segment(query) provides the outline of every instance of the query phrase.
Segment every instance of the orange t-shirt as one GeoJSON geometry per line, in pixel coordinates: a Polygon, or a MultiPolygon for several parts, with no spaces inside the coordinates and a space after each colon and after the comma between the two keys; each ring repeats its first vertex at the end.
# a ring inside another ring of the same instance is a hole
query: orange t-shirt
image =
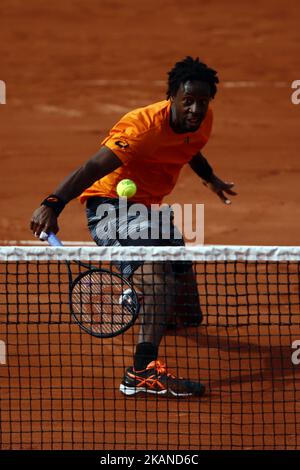
{"type": "Polygon", "coordinates": [[[169,124],[171,103],[167,100],[134,110],[125,115],[111,130],[108,136],[102,141],[102,145],[108,147],[124,163],[119,168],[97,181],[82,193],[79,198],[82,203],[90,197],[96,196],[117,198],[116,187],[120,180],[130,178],[137,184],[137,191],[131,201],[142,203],[149,206],[153,204],[160,204],[165,196],[171,192],[175,185],[182,167],[191,160],[194,155],[204,147],[208,140],[211,132],[213,115],[210,107],[200,127],[196,132],[179,134],[174,132],[169,124]]]}

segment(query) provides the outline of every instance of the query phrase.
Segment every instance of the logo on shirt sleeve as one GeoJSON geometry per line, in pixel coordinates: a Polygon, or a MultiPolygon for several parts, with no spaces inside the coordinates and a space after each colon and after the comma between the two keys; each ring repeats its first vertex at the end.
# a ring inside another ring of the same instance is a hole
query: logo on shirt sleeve
{"type": "Polygon", "coordinates": [[[126,141],[122,140],[119,140],[115,142],[115,146],[116,145],[122,149],[124,149],[128,147],[129,145],[126,141]]]}

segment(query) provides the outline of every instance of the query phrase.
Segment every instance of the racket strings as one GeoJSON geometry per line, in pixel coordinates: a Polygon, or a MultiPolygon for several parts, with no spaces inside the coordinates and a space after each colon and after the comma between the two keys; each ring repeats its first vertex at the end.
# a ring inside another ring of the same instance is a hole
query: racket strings
{"type": "Polygon", "coordinates": [[[96,334],[107,335],[112,334],[124,328],[132,321],[132,317],[137,307],[137,301],[128,284],[116,275],[98,271],[96,272],[88,272],[81,277],[75,284],[72,291],[72,300],[73,314],[82,326],[96,334]]]}

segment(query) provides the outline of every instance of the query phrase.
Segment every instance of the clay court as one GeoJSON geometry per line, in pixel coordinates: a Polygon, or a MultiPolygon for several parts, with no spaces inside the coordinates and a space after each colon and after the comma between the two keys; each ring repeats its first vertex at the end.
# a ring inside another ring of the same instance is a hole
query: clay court
{"type": "MultiPolygon", "coordinates": [[[[188,55],[197,56],[219,72],[220,86],[212,105],[214,112],[213,134],[203,153],[221,178],[235,182],[238,195],[231,206],[224,206],[188,168],[184,168],[175,189],[164,202],[205,203],[205,244],[299,246],[300,213],[299,200],[299,129],[300,107],[291,103],[292,81],[300,79],[299,34],[300,5],[296,2],[271,1],[247,2],[183,2],[166,0],[141,3],[136,1],[76,0],[61,3],[56,0],[47,6],[38,1],[3,0],[1,4],[0,35],[0,80],[5,81],[7,89],[6,105],[0,105],[0,151],[1,165],[0,210],[0,237],[1,245],[33,238],[28,226],[32,212],[66,175],[95,153],[111,126],[127,111],[165,98],[167,72],[176,61],[188,55]]],[[[41,312],[35,310],[37,291],[30,291],[32,311],[8,311],[1,299],[1,336],[9,334],[7,365],[1,365],[1,445],[3,449],[139,449],[300,448],[299,407],[299,399],[293,386],[299,391],[300,368],[290,364],[290,342],[299,339],[299,272],[292,267],[293,287],[280,294],[298,296],[292,311],[293,327],[260,326],[254,322],[244,326],[237,341],[237,324],[229,322],[222,328],[211,310],[200,329],[169,334],[162,347],[170,367],[182,374],[178,360],[188,353],[189,371],[203,374],[210,391],[202,400],[125,399],[118,391],[118,383],[131,359],[136,328],[121,337],[103,342],[80,333],[76,325],[71,325],[66,300],[59,306],[54,294],[50,329],[46,300],[41,312]],[[274,410],[274,400],[285,405],[274,410]],[[10,325],[5,324],[7,312],[10,316],[10,325]],[[19,323],[13,316],[23,314],[19,323]],[[298,274],[298,291],[294,284],[298,274]],[[270,333],[275,344],[269,344],[270,333]],[[31,325],[23,325],[30,317],[31,325]]],[[[84,207],[73,200],[60,217],[61,240],[91,241],[86,224],[84,207]]],[[[45,284],[42,293],[49,301],[45,284]]],[[[1,296],[4,275],[1,270],[1,296]]]]}

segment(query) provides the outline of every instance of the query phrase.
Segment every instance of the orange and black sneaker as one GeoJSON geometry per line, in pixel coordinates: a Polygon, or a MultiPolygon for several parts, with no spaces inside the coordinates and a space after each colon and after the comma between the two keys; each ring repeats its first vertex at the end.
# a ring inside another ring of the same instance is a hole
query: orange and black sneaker
{"type": "Polygon", "coordinates": [[[196,396],[200,396],[204,394],[206,388],[201,383],[193,381],[189,379],[177,377],[167,371],[165,364],[159,361],[153,361],[148,364],[147,369],[140,371],[135,371],[133,367],[127,369],[125,376],[120,386],[120,391],[126,395],[131,396],[141,392],[159,395],[163,395],[179,397],[196,396]]]}

